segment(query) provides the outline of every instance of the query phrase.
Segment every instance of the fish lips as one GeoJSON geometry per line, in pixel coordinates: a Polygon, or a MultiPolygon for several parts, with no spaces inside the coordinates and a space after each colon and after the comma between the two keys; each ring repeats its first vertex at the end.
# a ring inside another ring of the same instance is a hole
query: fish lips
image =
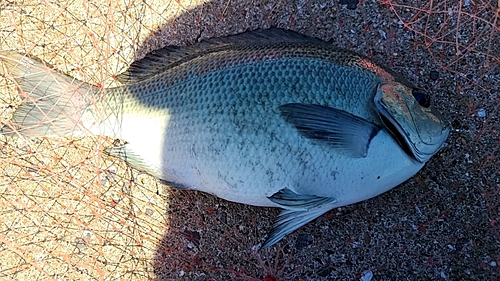
{"type": "Polygon", "coordinates": [[[418,161],[423,163],[427,161],[442,147],[448,136],[450,131],[449,127],[445,124],[444,119],[440,113],[431,105],[427,107],[421,106],[412,94],[413,89],[397,82],[386,82],[378,85],[374,100],[377,109],[383,123],[406,152],[414,157],[418,161]]]}

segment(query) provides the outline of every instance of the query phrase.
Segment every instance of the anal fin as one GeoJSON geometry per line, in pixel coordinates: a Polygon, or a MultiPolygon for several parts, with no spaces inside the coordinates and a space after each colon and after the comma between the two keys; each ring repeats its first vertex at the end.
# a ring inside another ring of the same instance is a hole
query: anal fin
{"type": "Polygon", "coordinates": [[[178,189],[189,189],[189,187],[181,183],[176,182],[165,179],[163,173],[159,167],[155,167],[151,165],[138,154],[131,148],[126,145],[122,146],[112,147],[104,150],[104,152],[112,156],[117,157],[125,161],[131,166],[136,169],[147,173],[158,179],[161,183],[170,187],[178,189]]]}

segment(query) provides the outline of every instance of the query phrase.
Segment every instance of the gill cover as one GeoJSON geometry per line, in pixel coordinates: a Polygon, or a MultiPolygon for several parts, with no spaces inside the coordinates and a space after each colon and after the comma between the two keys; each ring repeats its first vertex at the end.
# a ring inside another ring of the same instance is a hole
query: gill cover
{"type": "Polygon", "coordinates": [[[383,122],[387,128],[396,138],[402,147],[407,149],[409,153],[413,154],[414,158],[420,162],[425,162],[439,150],[448,137],[449,129],[441,115],[432,105],[428,104],[420,105],[412,93],[414,89],[397,82],[389,81],[378,86],[376,94],[374,98],[374,102],[383,122]]]}

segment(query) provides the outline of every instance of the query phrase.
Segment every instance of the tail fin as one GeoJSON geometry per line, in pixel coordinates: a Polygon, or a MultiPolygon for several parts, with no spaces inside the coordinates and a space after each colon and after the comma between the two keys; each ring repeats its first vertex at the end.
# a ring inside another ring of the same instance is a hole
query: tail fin
{"type": "Polygon", "coordinates": [[[81,136],[88,133],[82,123],[82,116],[86,110],[91,110],[93,96],[92,91],[93,86],[61,73],[51,68],[44,63],[14,52],[0,52],[0,60],[7,68],[7,79],[12,79],[21,90],[21,96],[24,100],[23,104],[14,112],[12,120],[0,131],[2,135],[20,135],[28,137],[36,137],[45,136],[49,137],[66,136],[81,136]]]}

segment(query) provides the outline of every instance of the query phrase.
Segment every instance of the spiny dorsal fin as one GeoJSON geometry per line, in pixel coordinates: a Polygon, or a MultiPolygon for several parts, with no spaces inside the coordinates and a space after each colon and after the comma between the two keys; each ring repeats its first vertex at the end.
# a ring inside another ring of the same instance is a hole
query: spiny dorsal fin
{"type": "Polygon", "coordinates": [[[180,47],[178,46],[168,46],[150,53],[146,57],[131,64],[128,70],[118,75],[117,78],[120,82],[126,84],[140,81],[154,76],[181,63],[209,53],[225,50],[230,48],[245,47],[257,44],[276,44],[307,43],[316,45],[321,44],[330,45],[318,39],[307,37],[293,31],[285,30],[277,28],[264,29],[266,30],[261,29],[250,31],[235,35],[231,35],[226,37],[214,38],[202,41],[189,46],[180,47]]]}

